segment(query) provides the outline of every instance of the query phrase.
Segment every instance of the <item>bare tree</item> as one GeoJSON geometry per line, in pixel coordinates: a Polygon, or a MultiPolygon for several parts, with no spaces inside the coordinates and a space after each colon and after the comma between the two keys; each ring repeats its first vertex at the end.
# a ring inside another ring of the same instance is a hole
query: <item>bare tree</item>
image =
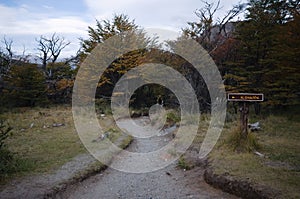
{"type": "Polygon", "coordinates": [[[43,36],[40,36],[40,38],[35,40],[38,42],[38,49],[40,52],[40,58],[42,62],[42,67],[45,71],[46,69],[47,62],[51,59],[49,58],[51,58],[49,54],[50,50],[49,45],[47,40],[48,39],[43,36]]]}
{"type": "Polygon", "coordinates": [[[52,63],[55,63],[60,54],[62,50],[70,44],[70,42],[66,41],[65,40],[63,37],[56,36],[56,34],[54,33],[51,38],[52,39],[48,40],[51,54],[52,56],[52,63]]]}
{"type": "Polygon", "coordinates": [[[9,40],[4,37],[3,42],[5,44],[5,48],[8,54],[8,56],[11,62],[13,55],[12,48],[12,44],[13,42],[10,38],[9,40]]]}
{"type": "Polygon", "coordinates": [[[236,5],[230,10],[226,14],[223,18],[216,20],[218,22],[214,24],[214,18],[217,11],[221,9],[220,4],[220,0],[216,2],[212,2],[210,3],[206,1],[201,1],[204,3],[204,7],[200,8],[195,11],[196,16],[199,18],[199,22],[188,22],[189,27],[182,30],[184,34],[191,37],[201,44],[204,48],[210,52],[217,48],[220,43],[221,36],[227,37],[226,28],[225,30],[227,24],[244,10],[246,4],[240,4],[236,5]]]}
{"type": "Polygon", "coordinates": [[[222,30],[227,37],[226,27],[225,29],[227,23],[234,19],[237,16],[242,12],[243,12],[246,6],[246,4],[236,4],[238,5],[234,5],[232,9],[227,12],[225,16],[221,19],[218,19],[219,29],[219,34],[223,33],[222,32],[222,30]]]}
{"type": "Polygon", "coordinates": [[[25,45],[23,45],[23,49],[22,53],[19,57],[19,61],[24,62],[28,62],[29,61],[29,57],[32,55],[28,54],[26,56],[26,49],[25,45]]]}
{"type": "Polygon", "coordinates": [[[26,55],[26,49],[24,45],[23,46],[23,50],[21,54],[17,54],[13,52],[13,47],[12,49],[13,40],[11,39],[7,39],[4,35],[2,42],[4,45],[4,50],[1,51],[2,55],[3,56],[5,57],[8,63],[8,67],[10,68],[12,64],[17,65],[18,65],[24,62],[28,62],[30,55],[26,55]]]}
{"type": "Polygon", "coordinates": [[[217,4],[216,5],[213,3],[209,3],[205,1],[201,1],[206,5],[204,7],[195,11],[196,16],[200,18],[200,21],[202,24],[203,29],[202,34],[202,42],[205,40],[210,43],[211,39],[212,29],[214,24],[213,23],[213,18],[215,14],[220,8],[220,0],[218,0],[217,4]]]}
{"type": "Polygon", "coordinates": [[[7,74],[11,67],[12,63],[13,56],[12,47],[13,41],[11,39],[7,39],[4,35],[2,42],[4,45],[3,49],[1,49],[0,54],[0,77],[7,74]]]}
{"type": "Polygon", "coordinates": [[[40,38],[35,40],[38,42],[38,48],[37,48],[40,52],[40,58],[42,62],[42,66],[45,71],[46,69],[47,64],[50,60],[51,63],[55,63],[57,60],[63,49],[67,47],[70,43],[64,39],[64,37],[57,36],[55,32],[50,38],[48,38],[44,36],[40,36],[40,38]]]}

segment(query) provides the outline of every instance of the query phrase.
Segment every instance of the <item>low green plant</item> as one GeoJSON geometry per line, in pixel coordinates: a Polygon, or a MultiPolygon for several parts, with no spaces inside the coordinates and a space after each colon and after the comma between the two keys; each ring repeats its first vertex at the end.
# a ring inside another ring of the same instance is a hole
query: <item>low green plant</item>
{"type": "Polygon", "coordinates": [[[109,140],[113,142],[117,140],[116,139],[120,137],[121,133],[120,131],[115,128],[110,128],[105,132],[108,132],[109,133],[108,138],[111,139],[109,140]]]}
{"type": "Polygon", "coordinates": [[[99,114],[111,115],[112,114],[111,105],[110,106],[111,101],[107,99],[96,99],[95,103],[96,111],[99,114]]]}
{"type": "Polygon", "coordinates": [[[29,161],[29,160],[18,157],[18,154],[14,153],[9,150],[5,148],[4,148],[0,150],[0,184],[5,183],[5,180],[7,180],[7,177],[17,173],[22,173],[31,171],[34,167],[34,162],[29,161]]]}
{"type": "Polygon", "coordinates": [[[167,123],[177,123],[181,121],[180,113],[179,115],[177,112],[173,111],[170,112],[168,112],[167,115],[167,123]]]}
{"type": "Polygon", "coordinates": [[[187,162],[183,156],[181,156],[178,160],[178,167],[182,169],[189,170],[191,169],[191,167],[187,162]]]}

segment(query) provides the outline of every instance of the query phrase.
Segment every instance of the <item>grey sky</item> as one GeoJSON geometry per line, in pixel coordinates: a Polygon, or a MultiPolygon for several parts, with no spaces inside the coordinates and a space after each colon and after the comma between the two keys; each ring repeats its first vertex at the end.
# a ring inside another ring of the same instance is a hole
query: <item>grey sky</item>
{"type": "MultiPolygon", "coordinates": [[[[41,35],[50,35],[55,32],[59,35],[63,36],[68,40],[72,42],[70,46],[64,51],[64,56],[68,56],[75,53],[79,46],[79,37],[87,37],[87,26],[95,26],[95,20],[111,19],[114,14],[127,14],[131,19],[135,19],[136,24],[144,28],[160,28],[172,30],[179,33],[182,28],[186,27],[187,22],[198,20],[194,13],[196,9],[201,8],[204,3],[200,0],[175,0],[171,1],[163,0],[79,0],[21,0],[0,0],[0,36],[2,41],[4,36],[14,41],[13,46],[16,53],[20,53],[25,45],[26,52],[31,53],[35,53],[36,44],[35,39],[41,35]]],[[[221,8],[218,12],[217,16],[222,16],[234,5],[240,2],[246,2],[246,0],[221,0],[221,8]]]]}

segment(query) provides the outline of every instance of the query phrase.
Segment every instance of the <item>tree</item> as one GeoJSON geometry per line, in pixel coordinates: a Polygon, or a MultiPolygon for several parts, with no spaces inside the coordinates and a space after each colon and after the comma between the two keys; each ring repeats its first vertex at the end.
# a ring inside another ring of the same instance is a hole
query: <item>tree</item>
{"type": "Polygon", "coordinates": [[[4,49],[0,48],[0,93],[1,95],[5,85],[4,84],[3,78],[9,73],[13,60],[13,56],[12,47],[13,42],[10,38],[9,40],[4,36],[2,43],[4,44],[4,49]]]}
{"type": "Polygon", "coordinates": [[[12,49],[12,45],[13,41],[12,40],[8,40],[4,37],[3,43],[5,44],[5,48],[7,52],[7,55],[10,61],[12,60],[13,54],[12,49]]]}
{"type": "MultiPolygon", "coordinates": [[[[219,11],[220,7],[220,0],[214,3],[210,3],[206,1],[202,1],[205,5],[201,8],[196,10],[195,14],[198,18],[198,21],[194,22],[188,22],[188,27],[183,29],[183,35],[174,42],[168,42],[170,49],[173,49],[180,40],[187,37],[194,39],[196,41],[215,59],[215,55],[219,59],[220,59],[217,55],[219,49],[223,48],[227,42],[231,37],[235,24],[231,22],[236,16],[242,12],[244,8],[244,4],[239,4],[235,6],[230,10],[226,13],[224,17],[220,19],[215,19],[215,14],[219,11]]],[[[190,83],[194,89],[198,98],[199,103],[201,110],[209,110],[211,105],[210,95],[208,89],[204,80],[202,76],[195,70],[191,64],[179,57],[170,56],[165,53],[161,58],[169,60],[170,65],[175,66],[178,71],[185,76],[190,83]]]]}
{"type": "Polygon", "coordinates": [[[58,62],[56,63],[49,63],[47,67],[52,71],[52,75],[47,80],[47,95],[49,100],[54,103],[67,103],[71,102],[72,92],[75,77],[76,73],[76,70],[72,69],[71,65],[67,63],[63,62],[58,62]]]}
{"type": "Polygon", "coordinates": [[[194,39],[206,49],[210,53],[212,52],[230,36],[229,32],[231,32],[234,27],[230,27],[229,23],[244,10],[245,5],[241,4],[235,5],[232,9],[228,11],[222,19],[218,19],[215,23],[214,21],[215,15],[220,8],[220,0],[215,3],[210,3],[206,1],[201,1],[204,3],[204,7],[197,9],[195,13],[199,20],[198,22],[188,22],[189,27],[183,29],[183,34],[190,37],[194,39]],[[231,29],[228,33],[227,28],[231,29]]]}
{"type": "MultiPolygon", "coordinates": [[[[96,97],[106,96],[105,97],[111,96],[114,86],[120,78],[123,75],[130,69],[139,65],[142,63],[142,59],[147,51],[146,47],[148,47],[154,43],[153,40],[149,39],[143,31],[138,29],[138,27],[133,20],[131,21],[128,16],[122,14],[120,15],[115,15],[112,21],[108,20],[96,21],[96,28],[88,27],[88,32],[89,38],[85,40],[81,39],[81,48],[82,50],[80,56],[82,62],[92,51],[97,45],[103,43],[107,39],[117,34],[127,32],[126,37],[130,37],[135,34],[140,41],[136,41],[128,46],[128,49],[133,49],[134,46],[137,46],[137,43],[143,45],[145,49],[141,49],[129,52],[116,59],[114,62],[109,65],[100,79],[98,86],[96,97]]],[[[108,57],[111,50],[117,50],[115,49],[108,49],[105,53],[108,57]]],[[[88,77],[91,78],[99,78],[97,77],[88,77]]]]}
{"type": "Polygon", "coordinates": [[[0,81],[8,72],[10,67],[10,63],[9,58],[5,52],[1,51],[0,52],[0,81]]]}
{"type": "MultiPolygon", "coordinates": [[[[292,1],[280,0],[264,0],[260,1],[256,0],[250,0],[248,6],[245,21],[239,23],[236,30],[237,48],[238,59],[234,60],[227,60],[227,69],[225,77],[228,91],[245,92],[260,92],[265,94],[265,100],[264,104],[270,106],[281,106],[288,105],[287,101],[296,91],[291,91],[291,89],[297,80],[293,74],[289,65],[283,64],[282,59],[287,61],[287,57],[281,56],[281,64],[279,58],[279,51],[282,51],[285,41],[281,34],[285,35],[287,30],[286,27],[295,19],[291,14],[291,10],[297,10],[296,7],[292,8],[290,2],[292,1]],[[289,78],[284,78],[288,76],[289,78]],[[293,80],[289,79],[291,77],[293,80]]],[[[292,49],[284,48],[288,51],[280,55],[286,54],[290,54],[292,49]]],[[[260,106],[256,103],[256,112],[260,112],[260,106]]]]}
{"type": "Polygon", "coordinates": [[[4,45],[5,50],[2,50],[1,48],[0,55],[0,78],[5,75],[7,74],[10,69],[12,63],[13,57],[12,46],[13,42],[10,38],[9,40],[5,37],[4,37],[2,42],[4,45]]]}
{"type": "Polygon", "coordinates": [[[278,35],[275,41],[276,44],[273,53],[274,57],[276,57],[276,68],[281,69],[273,72],[274,73],[269,75],[273,77],[270,81],[275,86],[282,89],[281,96],[277,95],[281,105],[300,105],[300,87],[299,89],[300,81],[300,66],[299,68],[300,59],[300,13],[296,11],[292,15],[292,20],[283,25],[279,27],[278,35]],[[274,78],[275,77],[279,77],[281,78],[275,79],[274,78]]]}
{"type": "Polygon", "coordinates": [[[134,30],[137,30],[138,28],[134,21],[130,21],[129,17],[126,15],[122,14],[120,15],[116,15],[114,16],[112,21],[108,20],[104,20],[102,21],[96,20],[96,28],[90,27],[89,25],[88,30],[88,32],[89,38],[84,40],[85,39],[81,39],[81,45],[82,49],[81,54],[83,60],[94,48],[95,48],[97,44],[102,43],[107,39],[113,36],[122,32],[134,30]]]}
{"type": "MultiPolygon", "coordinates": [[[[44,36],[41,35],[39,39],[36,39],[36,40],[38,44],[38,48],[37,48],[40,52],[40,58],[42,62],[42,67],[44,71],[46,71],[46,67],[48,62],[55,63],[57,60],[63,49],[67,47],[70,43],[64,39],[64,37],[57,36],[55,32],[50,38],[48,38],[44,36]]],[[[51,70],[50,72],[50,77],[51,75],[51,70]]]]}
{"type": "Polygon", "coordinates": [[[46,96],[46,87],[44,74],[38,68],[36,64],[23,64],[22,66],[16,65],[12,66],[12,67],[8,74],[4,79],[6,85],[4,89],[2,98],[3,102],[6,106],[30,106],[32,107],[38,105],[44,105],[47,99],[46,96]]]}

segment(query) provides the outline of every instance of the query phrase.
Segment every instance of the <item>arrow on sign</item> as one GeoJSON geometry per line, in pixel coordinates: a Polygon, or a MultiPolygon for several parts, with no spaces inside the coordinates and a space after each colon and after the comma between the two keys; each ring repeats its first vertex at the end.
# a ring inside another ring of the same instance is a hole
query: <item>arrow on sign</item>
{"type": "Polygon", "coordinates": [[[263,101],[264,99],[264,95],[261,93],[228,93],[228,101],[250,101],[248,102],[263,101]]]}

